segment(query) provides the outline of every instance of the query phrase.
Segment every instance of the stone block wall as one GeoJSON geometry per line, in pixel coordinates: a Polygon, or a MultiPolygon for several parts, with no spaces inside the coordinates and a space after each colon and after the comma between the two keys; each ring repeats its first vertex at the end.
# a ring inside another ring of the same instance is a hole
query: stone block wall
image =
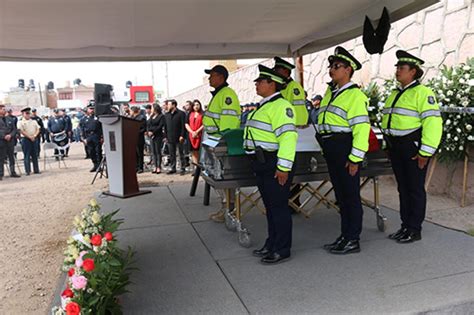
{"type": "MultiPolygon", "coordinates": [[[[403,49],[416,55],[425,60],[425,80],[437,75],[441,64],[451,65],[463,62],[469,57],[474,56],[474,8],[472,0],[444,0],[424,10],[393,23],[388,40],[382,55],[370,55],[366,52],[360,37],[354,39],[341,44],[358,58],[363,65],[362,69],[354,74],[354,82],[365,85],[374,80],[381,82],[394,76],[395,53],[397,49],[403,49]]],[[[326,88],[325,82],[330,81],[327,72],[327,57],[333,53],[334,47],[303,57],[304,71],[304,86],[310,96],[317,94],[323,94],[326,88]]],[[[257,65],[250,65],[232,73],[229,78],[229,83],[236,91],[239,96],[241,103],[255,102],[260,99],[255,93],[253,80],[257,75],[257,65]]],[[[199,99],[206,105],[209,101],[211,88],[205,84],[175,97],[181,105],[187,99],[199,99]]],[[[272,60],[267,60],[263,64],[272,65],[272,60]]]]}

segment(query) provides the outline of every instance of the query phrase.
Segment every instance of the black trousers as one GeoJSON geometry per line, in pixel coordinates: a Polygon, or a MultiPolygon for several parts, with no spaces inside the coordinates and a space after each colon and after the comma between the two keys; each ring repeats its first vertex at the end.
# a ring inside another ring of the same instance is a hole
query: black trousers
{"type": "Polygon", "coordinates": [[[155,137],[151,139],[151,145],[153,157],[153,161],[155,166],[155,168],[161,168],[162,156],[161,150],[162,146],[163,137],[155,137]]]}
{"type": "Polygon", "coordinates": [[[0,177],[3,177],[4,175],[4,162],[6,158],[7,148],[6,141],[0,141],[0,177]]]}
{"type": "Polygon", "coordinates": [[[277,169],[277,156],[275,152],[272,153],[265,153],[265,163],[261,163],[256,160],[253,155],[250,156],[253,170],[257,178],[257,185],[265,207],[266,212],[268,235],[264,246],[274,252],[286,257],[291,254],[292,238],[292,220],[291,211],[288,203],[290,192],[290,187],[293,177],[293,172],[290,172],[288,179],[285,185],[281,186],[275,177],[275,173],[277,169]]]}
{"type": "Polygon", "coordinates": [[[178,143],[168,142],[168,146],[170,155],[170,162],[171,170],[176,170],[177,161],[176,156],[176,150],[177,148],[179,152],[180,164],[181,170],[185,170],[185,165],[184,148],[184,144],[179,142],[178,143]]]}
{"type": "Polygon", "coordinates": [[[321,140],[323,150],[323,154],[326,160],[330,177],[340,210],[341,224],[341,233],[344,238],[351,240],[359,240],[362,229],[362,224],[363,212],[360,195],[360,171],[357,172],[355,176],[351,176],[345,166],[352,148],[352,134],[334,134],[329,137],[323,136],[321,140]]]}
{"type": "Polygon", "coordinates": [[[422,228],[422,224],[425,218],[426,210],[426,192],[424,187],[428,164],[423,169],[419,169],[417,160],[411,160],[418,153],[421,137],[418,133],[402,137],[386,137],[388,145],[388,150],[393,170],[396,178],[399,195],[400,208],[401,226],[413,232],[420,232],[422,228]]]}
{"type": "Polygon", "coordinates": [[[101,146],[100,141],[99,139],[94,137],[95,138],[91,138],[87,139],[86,149],[88,153],[88,155],[92,161],[95,167],[99,166],[102,160],[102,150],[101,146]]]}
{"type": "Polygon", "coordinates": [[[10,171],[12,174],[16,174],[15,167],[15,161],[16,157],[15,156],[14,149],[16,145],[16,141],[12,140],[8,142],[6,142],[6,157],[8,158],[10,171]]]}
{"type": "Polygon", "coordinates": [[[136,150],[136,156],[137,160],[136,169],[139,170],[143,170],[144,166],[144,152],[145,140],[143,132],[138,135],[138,140],[136,150]]]}

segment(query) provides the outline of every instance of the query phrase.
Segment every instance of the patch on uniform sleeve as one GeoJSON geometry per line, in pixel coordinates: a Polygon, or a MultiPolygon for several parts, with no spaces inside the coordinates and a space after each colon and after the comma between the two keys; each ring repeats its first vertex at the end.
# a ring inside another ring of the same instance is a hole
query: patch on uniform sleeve
{"type": "Polygon", "coordinates": [[[294,90],[294,94],[298,96],[300,93],[299,89],[295,88],[294,90]]]}
{"type": "Polygon", "coordinates": [[[294,116],[293,110],[291,108],[287,108],[286,110],[286,114],[289,118],[293,118],[294,116]]]}
{"type": "Polygon", "coordinates": [[[434,103],[435,105],[435,98],[432,96],[428,96],[428,103],[433,105],[434,103]]]}
{"type": "Polygon", "coordinates": [[[225,100],[225,103],[228,105],[232,104],[232,100],[231,97],[227,97],[225,100]]]}

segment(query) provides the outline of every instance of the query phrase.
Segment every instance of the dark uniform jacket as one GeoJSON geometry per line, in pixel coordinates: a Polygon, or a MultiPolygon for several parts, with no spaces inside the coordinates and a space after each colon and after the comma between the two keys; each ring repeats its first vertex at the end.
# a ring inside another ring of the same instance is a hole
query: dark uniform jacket
{"type": "Polygon", "coordinates": [[[81,138],[84,139],[89,142],[92,141],[99,141],[102,135],[102,125],[97,116],[92,116],[94,115],[88,116],[87,115],[81,118],[79,125],[81,134],[81,138]]]}
{"type": "Polygon", "coordinates": [[[51,117],[48,121],[48,131],[51,133],[58,133],[66,130],[67,124],[63,117],[51,117]]]}
{"type": "Polygon", "coordinates": [[[15,121],[10,117],[2,117],[4,118],[0,118],[0,146],[4,146],[9,142],[13,142],[17,134],[17,127],[15,121]],[[7,141],[3,138],[7,135],[11,135],[12,140],[8,141],[7,141]]]}
{"type": "Polygon", "coordinates": [[[176,109],[173,113],[169,112],[165,114],[166,136],[167,140],[172,143],[178,143],[180,137],[185,137],[185,115],[183,111],[176,109]]]}

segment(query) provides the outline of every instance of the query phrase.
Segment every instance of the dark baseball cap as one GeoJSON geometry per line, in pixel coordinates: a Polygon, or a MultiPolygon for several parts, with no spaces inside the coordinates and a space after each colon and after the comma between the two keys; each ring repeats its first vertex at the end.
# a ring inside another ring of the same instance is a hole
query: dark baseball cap
{"type": "Polygon", "coordinates": [[[205,72],[206,74],[210,74],[211,72],[215,72],[221,74],[227,79],[229,74],[227,69],[223,66],[221,65],[217,65],[210,69],[206,69],[205,72]]]}

